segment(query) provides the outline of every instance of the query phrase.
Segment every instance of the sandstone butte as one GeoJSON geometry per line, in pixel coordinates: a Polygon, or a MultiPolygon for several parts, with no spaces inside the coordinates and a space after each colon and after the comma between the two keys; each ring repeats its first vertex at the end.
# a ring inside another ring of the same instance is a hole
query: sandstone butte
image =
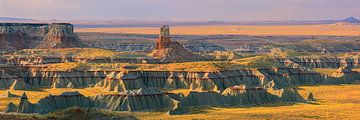
{"type": "Polygon", "coordinates": [[[170,30],[169,26],[168,25],[164,25],[160,28],[160,32],[158,40],[157,40],[155,49],[150,53],[150,56],[161,60],[163,62],[181,62],[192,61],[196,61],[199,57],[195,55],[189,51],[185,48],[178,42],[171,41],[170,30]]]}

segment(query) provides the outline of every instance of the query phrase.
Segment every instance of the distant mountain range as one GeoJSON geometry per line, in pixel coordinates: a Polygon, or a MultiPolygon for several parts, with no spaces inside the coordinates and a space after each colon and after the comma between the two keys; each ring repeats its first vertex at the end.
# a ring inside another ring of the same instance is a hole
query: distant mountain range
{"type": "Polygon", "coordinates": [[[360,20],[359,20],[354,17],[351,17],[347,18],[343,20],[341,20],[335,23],[337,25],[360,25],[360,20]]]}
{"type": "Polygon", "coordinates": [[[356,19],[355,17],[351,17],[341,20],[299,20],[277,21],[157,21],[135,20],[38,20],[23,18],[1,17],[0,18],[0,22],[4,23],[5,22],[9,22],[32,23],[41,23],[64,22],[69,22],[73,24],[77,27],[84,28],[89,28],[112,27],[157,27],[166,24],[174,26],[182,26],[203,25],[304,25],[327,24],[352,24],[350,25],[357,24],[355,25],[360,24],[360,20],[356,19]]]}
{"type": "Polygon", "coordinates": [[[343,20],[339,21],[341,22],[354,23],[360,23],[360,20],[359,20],[354,17],[351,17],[347,18],[343,20]]]}

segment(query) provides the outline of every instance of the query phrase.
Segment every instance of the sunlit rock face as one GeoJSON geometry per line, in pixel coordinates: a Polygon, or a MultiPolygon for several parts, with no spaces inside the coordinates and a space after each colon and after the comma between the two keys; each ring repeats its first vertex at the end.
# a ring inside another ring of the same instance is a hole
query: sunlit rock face
{"type": "Polygon", "coordinates": [[[66,23],[41,24],[24,23],[0,23],[0,51],[14,51],[23,49],[36,48],[58,48],[77,47],[81,46],[80,40],[74,32],[74,28],[73,25],[66,23]]]}
{"type": "Polygon", "coordinates": [[[170,30],[168,25],[163,25],[160,30],[159,38],[157,41],[156,46],[152,53],[149,55],[155,58],[159,59],[163,62],[180,62],[191,61],[195,61],[199,58],[198,57],[190,52],[186,49],[178,42],[174,42],[170,41],[170,30]]]}
{"type": "Polygon", "coordinates": [[[74,33],[74,29],[73,25],[66,23],[54,23],[49,26],[49,31],[45,36],[43,41],[39,46],[39,48],[63,48],[80,47],[81,45],[81,43],[79,37],[74,33]]]}
{"type": "Polygon", "coordinates": [[[168,25],[165,25],[161,27],[160,30],[159,39],[157,41],[156,45],[156,49],[163,49],[167,48],[170,43],[171,45],[170,36],[170,30],[168,25]]]}

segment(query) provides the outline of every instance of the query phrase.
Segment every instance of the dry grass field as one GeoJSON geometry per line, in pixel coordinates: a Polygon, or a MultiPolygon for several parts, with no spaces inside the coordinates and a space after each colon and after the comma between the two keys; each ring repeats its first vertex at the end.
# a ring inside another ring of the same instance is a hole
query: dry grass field
{"type": "Polygon", "coordinates": [[[330,76],[335,72],[336,72],[337,69],[325,68],[315,68],[314,71],[320,73],[325,74],[330,76]]]}
{"type": "MultiPolygon", "coordinates": [[[[336,25],[330,24],[328,25],[303,25],[281,26],[247,26],[233,25],[201,26],[175,26],[171,27],[171,33],[179,35],[211,35],[218,34],[241,35],[321,35],[344,36],[356,36],[360,35],[360,25],[336,25]]],[[[158,27],[133,27],[127,28],[82,28],[74,30],[77,32],[92,32],[113,33],[125,33],[148,34],[158,34],[158,27]]]]}

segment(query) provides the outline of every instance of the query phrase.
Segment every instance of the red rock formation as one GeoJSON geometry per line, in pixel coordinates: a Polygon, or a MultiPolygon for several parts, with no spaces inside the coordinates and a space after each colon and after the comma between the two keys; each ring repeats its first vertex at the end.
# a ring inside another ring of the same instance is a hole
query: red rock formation
{"type": "Polygon", "coordinates": [[[2,30],[0,30],[0,48],[4,50],[17,50],[26,48],[26,47],[25,43],[27,39],[26,34],[18,30],[16,31],[13,30],[8,27],[2,27],[2,30]]]}
{"type": "Polygon", "coordinates": [[[161,60],[163,62],[177,62],[196,61],[198,57],[190,52],[186,49],[178,42],[174,42],[170,41],[170,33],[169,26],[167,25],[161,26],[159,38],[157,41],[156,46],[152,53],[149,55],[151,56],[161,60]]]}
{"type": "Polygon", "coordinates": [[[50,28],[48,32],[44,38],[43,42],[37,47],[40,48],[67,48],[76,47],[80,47],[81,45],[80,39],[78,37],[74,32],[74,30],[73,25],[66,23],[54,23],[52,24],[51,24],[49,28],[50,28]]]}
{"type": "Polygon", "coordinates": [[[162,28],[161,26],[159,38],[157,41],[156,45],[156,49],[162,49],[167,48],[167,46],[171,43],[170,38],[170,32],[169,27],[168,25],[164,25],[162,28]]]}
{"type": "Polygon", "coordinates": [[[30,48],[37,48],[35,47],[44,48],[55,48],[76,47],[81,47],[80,39],[78,37],[74,32],[73,25],[66,23],[43,24],[23,23],[0,23],[0,51],[13,51],[30,48]]]}

